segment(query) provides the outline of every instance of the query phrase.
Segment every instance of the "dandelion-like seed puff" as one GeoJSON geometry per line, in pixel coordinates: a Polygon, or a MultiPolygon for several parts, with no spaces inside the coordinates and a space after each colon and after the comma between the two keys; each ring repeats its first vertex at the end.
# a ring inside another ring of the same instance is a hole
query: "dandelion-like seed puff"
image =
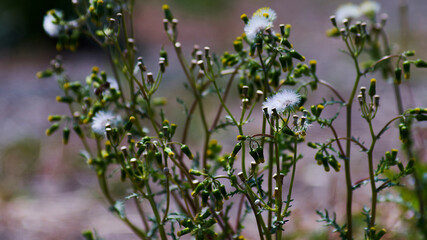
{"type": "Polygon", "coordinates": [[[266,7],[265,7],[257,10],[253,15],[254,16],[261,16],[265,17],[271,22],[273,22],[277,17],[277,15],[275,11],[270,8],[266,7]]]}
{"type": "Polygon", "coordinates": [[[53,14],[54,12],[58,17],[62,17],[63,14],[62,11],[56,10],[50,10],[44,17],[43,23],[43,27],[45,31],[49,36],[54,37],[58,37],[63,28],[61,25],[54,23],[56,20],[56,19],[53,14]]]}
{"type": "Polygon", "coordinates": [[[350,3],[351,4],[346,4],[342,5],[337,9],[336,14],[336,18],[337,22],[341,23],[344,19],[355,19],[361,16],[361,12],[359,6],[355,5],[350,3]]]}
{"type": "Polygon", "coordinates": [[[121,119],[120,116],[118,116],[110,112],[106,111],[100,111],[95,114],[95,115],[92,120],[92,126],[91,124],[92,129],[96,134],[100,135],[104,135],[105,133],[105,128],[106,124],[111,124],[113,127],[116,126],[121,119]]]}
{"type": "Polygon", "coordinates": [[[299,94],[292,90],[282,90],[276,94],[266,99],[266,100],[263,104],[262,109],[267,108],[268,115],[272,115],[272,109],[276,109],[277,113],[281,114],[282,113],[288,110],[290,110],[294,108],[299,103],[301,98],[299,94]]]}
{"type": "Polygon", "coordinates": [[[256,35],[260,32],[264,31],[265,29],[273,27],[273,22],[276,18],[276,14],[275,11],[269,8],[262,8],[257,10],[249,20],[244,28],[245,33],[249,41],[253,42],[255,39],[256,35]]]}

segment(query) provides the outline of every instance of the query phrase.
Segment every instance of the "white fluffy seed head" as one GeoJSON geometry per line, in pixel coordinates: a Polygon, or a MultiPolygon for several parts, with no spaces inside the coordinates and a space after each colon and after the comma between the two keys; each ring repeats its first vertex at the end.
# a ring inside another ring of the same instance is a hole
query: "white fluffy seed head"
{"type": "Polygon", "coordinates": [[[116,127],[118,123],[121,119],[120,116],[114,115],[113,113],[106,111],[100,111],[95,114],[95,115],[92,120],[92,126],[91,124],[92,129],[96,134],[101,135],[105,134],[106,125],[108,124],[111,126],[116,127]]]}
{"type": "Polygon", "coordinates": [[[288,110],[290,110],[297,105],[300,101],[300,96],[299,94],[292,90],[282,90],[274,95],[266,99],[266,100],[263,104],[262,109],[266,108],[269,115],[272,115],[273,111],[271,110],[276,109],[277,113],[280,114],[288,110]]]}
{"type": "Polygon", "coordinates": [[[267,18],[263,16],[261,16],[255,15],[257,16],[253,16],[248,22],[244,28],[245,33],[249,41],[253,42],[255,39],[256,35],[260,32],[264,31],[264,30],[273,26],[272,22],[267,18]]]}
{"type": "Polygon", "coordinates": [[[63,28],[61,25],[54,23],[56,20],[52,13],[54,12],[57,16],[61,18],[63,14],[62,15],[62,11],[56,10],[51,10],[47,12],[47,13],[44,17],[43,23],[43,27],[45,31],[49,36],[54,37],[58,37],[63,28]]]}
{"type": "Polygon", "coordinates": [[[254,16],[261,16],[265,17],[271,22],[273,22],[277,17],[277,15],[275,11],[268,7],[264,7],[257,10],[253,15],[254,16]]]}
{"type": "Polygon", "coordinates": [[[345,19],[355,19],[359,17],[360,17],[361,13],[360,8],[356,5],[349,3],[351,4],[345,4],[340,6],[337,10],[335,15],[336,19],[337,22],[340,23],[345,19]]]}

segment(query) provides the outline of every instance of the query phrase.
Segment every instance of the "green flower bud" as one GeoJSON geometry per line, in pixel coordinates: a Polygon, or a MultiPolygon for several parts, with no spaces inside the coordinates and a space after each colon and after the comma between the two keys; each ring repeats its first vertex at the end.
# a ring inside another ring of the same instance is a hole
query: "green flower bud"
{"type": "Polygon", "coordinates": [[[209,197],[209,192],[205,190],[204,189],[201,193],[202,203],[202,207],[208,206],[207,205],[207,204],[209,197]]]}
{"type": "Polygon", "coordinates": [[[240,17],[243,21],[246,25],[247,24],[249,20],[248,16],[246,15],[248,14],[242,14],[240,17]]]}
{"type": "Polygon", "coordinates": [[[185,227],[189,228],[193,228],[194,226],[193,221],[192,223],[191,219],[187,219],[183,220],[180,222],[182,226],[183,225],[185,227]]]}
{"type": "Polygon", "coordinates": [[[263,148],[260,146],[259,146],[255,149],[258,156],[259,162],[264,163],[265,161],[263,152],[263,148]]]}
{"type": "Polygon", "coordinates": [[[396,68],[395,69],[395,84],[401,84],[402,70],[402,69],[398,67],[396,68]]]}
{"type": "Polygon", "coordinates": [[[403,172],[405,169],[402,162],[398,162],[397,165],[400,171],[403,172]]]}
{"type": "Polygon", "coordinates": [[[168,56],[167,52],[163,49],[165,48],[161,48],[160,53],[160,57],[164,59],[164,62],[165,66],[168,66],[168,56]]]}
{"type": "Polygon", "coordinates": [[[328,160],[329,165],[332,166],[333,169],[337,172],[339,172],[341,167],[341,165],[336,159],[333,155],[329,155],[328,160]]]}
{"type": "Polygon", "coordinates": [[[295,132],[293,132],[290,128],[286,127],[284,127],[283,129],[282,127],[282,132],[285,134],[292,136],[296,136],[295,132]]]}
{"type": "Polygon", "coordinates": [[[411,50],[409,51],[405,51],[403,54],[408,57],[410,57],[415,55],[415,51],[411,50]]]}
{"type": "Polygon", "coordinates": [[[68,142],[70,134],[70,129],[68,127],[64,127],[63,130],[63,136],[62,141],[64,145],[68,144],[68,142]]]}
{"type": "Polygon", "coordinates": [[[202,182],[198,184],[191,194],[192,197],[193,195],[193,197],[198,194],[204,189],[205,189],[205,184],[202,182]]]}
{"type": "Polygon", "coordinates": [[[37,72],[36,77],[40,79],[41,78],[45,78],[49,77],[53,75],[53,71],[51,70],[44,70],[46,71],[37,72]]]}
{"type": "Polygon", "coordinates": [[[308,141],[307,146],[314,149],[317,149],[317,145],[316,144],[312,142],[309,142],[308,141]]]}
{"type": "Polygon", "coordinates": [[[219,189],[221,193],[224,198],[224,199],[228,200],[229,198],[227,194],[226,188],[225,185],[221,184],[219,188],[219,189]]]}
{"type": "Polygon", "coordinates": [[[311,111],[314,116],[317,116],[317,109],[315,105],[311,105],[310,108],[311,111]]]}
{"type": "Polygon", "coordinates": [[[390,152],[388,150],[385,154],[385,157],[387,161],[392,161],[392,156],[390,152]]]}
{"type": "Polygon", "coordinates": [[[49,136],[56,131],[59,127],[59,123],[55,123],[53,124],[47,129],[46,129],[45,133],[48,137],[49,136]]]}
{"type": "Polygon", "coordinates": [[[175,154],[172,150],[172,149],[167,147],[164,149],[167,154],[170,158],[172,158],[176,155],[175,154]]]}
{"type": "Polygon", "coordinates": [[[294,46],[289,42],[287,38],[283,38],[281,41],[281,44],[286,47],[290,49],[294,46]]]}
{"type": "Polygon", "coordinates": [[[368,95],[371,97],[373,97],[376,93],[376,79],[374,78],[372,78],[370,82],[370,86],[368,91],[368,95]]]}
{"type": "Polygon", "coordinates": [[[421,59],[416,59],[414,63],[416,67],[421,68],[427,68],[427,62],[421,59]]]}
{"type": "Polygon", "coordinates": [[[255,161],[256,162],[258,163],[259,161],[259,157],[256,150],[254,149],[250,149],[249,153],[255,161]]]}
{"type": "Polygon", "coordinates": [[[319,103],[316,107],[316,110],[314,115],[317,117],[319,117],[324,108],[324,106],[320,104],[319,103]]]}
{"type": "Polygon", "coordinates": [[[187,234],[191,232],[191,229],[189,228],[185,228],[182,230],[177,232],[177,236],[179,237],[187,234]]]}
{"type": "Polygon", "coordinates": [[[402,123],[400,124],[399,125],[400,140],[404,143],[406,143],[408,140],[409,134],[409,130],[406,126],[406,125],[402,123]]]}
{"type": "Polygon", "coordinates": [[[162,165],[162,156],[161,152],[156,152],[155,154],[155,158],[158,165],[162,165]]]}
{"type": "Polygon", "coordinates": [[[214,189],[212,192],[214,196],[217,201],[222,201],[223,199],[223,197],[219,189],[214,189]]]}
{"type": "Polygon", "coordinates": [[[246,136],[238,135],[237,138],[238,141],[242,141],[246,140],[247,137],[246,136]]]}
{"type": "Polygon", "coordinates": [[[410,77],[410,62],[408,61],[404,61],[403,64],[404,77],[405,79],[409,79],[410,77]]]}
{"type": "Polygon", "coordinates": [[[189,172],[191,175],[200,176],[202,175],[202,172],[198,171],[199,170],[189,169],[189,172]]]}
{"type": "Polygon", "coordinates": [[[48,117],[48,121],[50,122],[59,121],[63,118],[62,117],[61,115],[49,115],[48,117]]]}
{"type": "Polygon", "coordinates": [[[186,145],[182,145],[181,147],[181,151],[191,160],[195,159],[194,158],[194,156],[191,152],[188,146],[186,145]]]}
{"type": "Polygon", "coordinates": [[[391,158],[392,160],[396,160],[397,158],[398,150],[396,149],[392,149],[391,152],[391,158]]]}
{"type": "Polygon", "coordinates": [[[234,158],[240,150],[242,147],[242,142],[238,142],[235,146],[231,154],[231,158],[232,157],[234,158]]]}
{"type": "Polygon", "coordinates": [[[125,124],[124,128],[126,131],[130,131],[134,122],[136,121],[136,118],[132,116],[128,119],[130,120],[125,124]]]}
{"type": "Polygon", "coordinates": [[[69,96],[57,96],[56,99],[57,102],[70,103],[74,102],[73,101],[73,98],[69,96]]]}
{"type": "Polygon", "coordinates": [[[291,29],[292,26],[290,24],[286,24],[285,27],[284,34],[282,35],[286,38],[289,38],[291,29]]]}
{"type": "Polygon", "coordinates": [[[135,157],[139,158],[142,154],[146,148],[145,145],[141,145],[138,149],[136,155],[135,153],[135,157]]]}
{"type": "Polygon", "coordinates": [[[380,230],[376,235],[375,239],[379,239],[385,235],[386,233],[386,228],[385,230],[384,228],[380,230]]]}
{"type": "Polygon", "coordinates": [[[243,49],[243,44],[241,40],[235,40],[233,43],[234,48],[236,52],[241,52],[243,49]]]}
{"type": "Polygon", "coordinates": [[[212,214],[210,210],[208,208],[205,212],[199,215],[198,219],[202,220],[206,219],[212,214]]]}
{"type": "Polygon", "coordinates": [[[289,52],[291,57],[292,57],[299,60],[300,61],[305,61],[305,57],[301,55],[301,54],[297,52],[293,49],[292,48],[289,52]]]}
{"type": "Polygon", "coordinates": [[[214,219],[216,218],[210,218],[210,219],[206,221],[203,225],[204,228],[208,228],[212,226],[216,223],[218,222],[214,219]]]}
{"type": "Polygon", "coordinates": [[[170,22],[172,22],[173,18],[172,12],[170,10],[169,6],[166,4],[165,3],[162,7],[163,11],[164,11],[165,19],[166,19],[170,22]]]}

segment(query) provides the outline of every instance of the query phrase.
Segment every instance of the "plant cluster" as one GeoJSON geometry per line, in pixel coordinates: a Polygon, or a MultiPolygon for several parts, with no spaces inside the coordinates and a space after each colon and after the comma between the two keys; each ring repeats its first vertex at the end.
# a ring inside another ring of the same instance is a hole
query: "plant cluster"
{"type": "MultiPolygon", "coordinates": [[[[81,154],[96,174],[101,191],[109,203],[111,211],[141,239],[177,239],[185,235],[191,235],[196,239],[245,239],[241,234],[247,214],[253,214],[260,239],[281,239],[291,214],[296,166],[303,157],[299,150],[312,125],[332,130],[333,137],[322,142],[305,144],[317,151],[313,159],[328,172],[331,168],[339,172],[344,165],[347,196],[346,201],[346,223],[338,223],[334,214],[332,218],[328,211],[318,211],[322,221],[333,228],[343,240],[354,238],[352,204],[354,191],[367,183],[371,189],[371,206],[362,210],[366,218],[364,239],[380,239],[386,232],[376,220],[378,195],[383,189],[399,185],[403,177],[411,174],[417,181],[415,192],[422,192],[422,183],[416,166],[420,166],[413,143],[413,120],[423,121],[427,119],[427,108],[403,109],[399,87],[403,79],[409,79],[412,67],[425,68],[427,64],[423,59],[413,59],[414,51],[392,54],[384,28],[387,20],[384,16],[377,22],[379,7],[375,2],[365,2],[363,6],[347,5],[337,11],[337,17],[331,17],[333,28],[328,31],[328,35],[340,38],[345,45],[344,53],[354,62],[355,78],[349,96],[344,96],[329,83],[316,75],[317,63],[314,59],[309,61],[293,46],[291,39],[291,25],[281,24],[275,29],[276,12],[269,8],[261,8],[250,16],[243,13],[244,33],[233,41],[234,51],[217,56],[207,47],[201,48],[196,45],[189,55],[184,52],[178,38],[178,22],[167,5],[163,6],[165,31],[179,62],[172,63],[164,49],[160,50],[157,69],[148,69],[138,51],[134,36],[133,21],[135,1],[73,0],[78,19],[68,21],[58,9],[47,12],[44,24],[47,34],[58,38],[57,49],[77,49],[80,35],[87,36],[104,49],[111,64],[111,74],[94,66],[84,81],[73,81],[67,76],[60,57],[53,59],[48,70],[38,73],[38,77],[55,77],[62,92],[56,100],[69,107],[70,115],[50,115],[49,120],[53,124],[45,131],[48,136],[62,127],[64,144],[67,144],[72,130],[86,148],[81,154]],[[162,84],[164,72],[171,63],[180,65],[187,81],[185,86],[195,100],[188,106],[182,100],[178,100],[185,108],[184,125],[179,127],[163,110],[167,100],[156,93],[162,84]],[[387,84],[372,79],[368,87],[360,86],[361,78],[380,70],[384,79],[393,79],[399,111],[395,118],[378,127],[373,122],[381,105],[381,99],[376,90],[378,84],[387,84]],[[401,157],[396,149],[389,150],[377,162],[374,156],[375,147],[380,138],[397,121],[400,138],[408,157],[401,157]],[[354,183],[351,177],[352,143],[367,155],[363,159],[369,166],[369,177],[354,183]],[[222,152],[223,145],[211,136],[222,129],[235,129],[238,133],[231,153],[222,152]],[[360,116],[369,128],[370,136],[354,136],[351,123],[356,119],[353,102],[358,103],[360,116]],[[133,193],[128,196],[114,196],[110,190],[111,182],[119,180],[127,183],[133,193]],[[327,89],[333,96],[317,104],[306,106],[312,92],[327,89]],[[219,103],[214,118],[208,119],[205,98],[209,95],[216,96],[219,103]],[[237,87],[241,101],[239,111],[233,110],[227,102],[230,90],[237,87]],[[125,211],[131,200],[135,204],[143,226],[129,220],[125,211]],[[346,136],[340,136],[334,126],[342,111],[345,115],[346,136]],[[203,140],[201,149],[195,149],[188,140],[190,132],[197,132],[203,140]],[[261,124],[254,135],[248,135],[243,127],[253,119],[258,119],[261,124]],[[337,113],[331,117],[321,116],[326,107],[337,113]],[[195,129],[192,123],[194,118],[201,122],[201,129],[195,129]],[[229,211],[236,204],[238,211],[234,218],[229,211]],[[151,209],[140,206],[147,201],[151,209]]],[[[425,225],[424,195],[418,194],[412,207],[417,213],[420,229],[425,225]]],[[[84,233],[86,239],[99,238],[89,231],[84,233]]]]}

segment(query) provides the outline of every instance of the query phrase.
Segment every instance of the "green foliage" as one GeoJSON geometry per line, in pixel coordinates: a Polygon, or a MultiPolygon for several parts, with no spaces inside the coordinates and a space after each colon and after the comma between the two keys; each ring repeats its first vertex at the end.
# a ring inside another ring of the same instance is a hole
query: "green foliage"
{"type": "MultiPolygon", "coordinates": [[[[331,218],[327,210],[317,212],[323,222],[343,239],[353,239],[352,222],[352,195],[354,190],[369,183],[371,187],[371,208],[362,211],[366,222],[365,239],[380,239],[386,232],[382,229],[377,232],[376,215],[377,196],[382,189],[400,185],[402,178],[415,172],[416,161],[411,157],[405,167],[397,156],[397,149],[385,153],[375,170],[373,166],[375,144],[394,121],[401,121],[399,127],[400,138],[407,151],[411,151],[412,138],[411,133],[412,119],[427,120],[425,108],[409,109],[386,123],[379,132],[375,133],[372,122],[380,106],[376,79],[371,79],[369,88],[361,87],[360,94],[355,96],[361,77],[380,68],[384,76],[393,76],[395,87],[410,76],[411,65],[423,69],[427,64],[422,59],[412,60],[413,52],[405,52],[399,55],[390,55],[390,46],[381,46],[385,22],[376,23],[374,10],[364,16],[370,20],[366,23],[344,20],[344,27],[339,29],[335,18],[331,18],[334,28],[330,35],[341,37],[347,48],[343,51],[354,61],[356,74],[351,93],[346,101],[332,85],[317,76],[317,62],[313,59],[307,64],[301,52],[295,49],[290,39],[291,26],[282,24],[276,34],[272,28],[277,13],[268,8],[260,8],[250,18],[244,13],[241,18],[245,24],[244,33],[233,41],[234,52],[227,52],[218,56],[207,47],[195,46],[188,60],[178,39],[178,22],[168,5],[163,5],[165,33],[177,56],[178,62],[174,63],[162,45],[158,65],[151,73],[136,48],[133,33],[133,19],[134,1],[112,1],[92,0],[84,4],[76,3],[78,19],[70,21],[56,11],[49,11],[48,16],[53,18],[51,25],[58,38],[57,49],[76,50],[80,34],[87,35],[106,51],[111,64],[111,74],[94,67],[83,81],[73,81],[67,75],[60,56],[54,59],[48,69],[37,74],[41,78],[55,77],[62,93],[55,99],[70,108],[70,116],[52,115],[48,119],[53,123],[45,132],[49,136],[62,127],[64,144],[69,141],[71,128],[86,149],[80,153],[96,175],[102,192],[114,213],[141,239],[177,239],[188,234],[197,239],[242,239],[243,220],[251,213],[254,217],[260,239],[280,239],[290,220],[297,163],[304,157],[298,147],[305,139],[310,126],[317,123],[321,127],[332,131],[333,137],[322,143],[307,143],[317,151],[314,158],[327,172],[332,168],[337,172],[344,166],[347,195],[347,223],[337,223],[335,212],[331,218]],[[166,110],[167,98],[158,95],[158,89],[163,83],[164,71],[172,64],[180,64],[186,78],[185,86],[194,102],[188,108],[183,99],[175,99],[184,108],[183,127],[175,124],[181,122],[166,110]],[[366,155],[369,166],[368,177],[352,185],[350,164],[352,143],[366,155]],[[359,102],[362,119],[370,130],[369,146],[362,140],[367,138],[352,134],[352,105],[356,98],[359,102]],[[319,90],[319,85],[329,88],[335,96],[306,108],[305,104],[313,92],[319,90]],[[127,217],[125,200],[133,200],[144,223],[143,229],[127,217]],[[231,141],[233,146],[224,146],[224,141],[213,139],[213,134],[220,134],[226,131],[238,131],[237,141],[231,141]],[[241,102],[238,112],[225,102],[232,87],[236,87],[241,102]],[[110,191],[111,182],[120,180],[133,193],[120,196],[110,191]],[[346,112],[346,137],[340,137],[335,129],[342,111],[346,112]],[[211,120],[205,104],[208,96],[217,97],[218,106],[211,120]],[[257,118],[262,121],[261,127],[252,130],[257,133],[250,135],[246,133],[248,123],[257,118]],[[365,53],[373,63],[363,72],[358,58],[365,53]],[[231,223],[231,210],[235,205],[238,209],[236,230],[231,223]],[[200,147],[188,141],[187,137],[192,131],[197,135],[200,147]],[[196,129],[191,122],[196,116],[202,124],[196,129]],[[140,206],[141,200],[149,203],[148,211],[140,206]],[[393,57],[398,57],[395,68],[390,65],[393,57]],[[329,117],[324,117],[326,109],[335,113],[329,117]],[[242,198],[238,205],[229,198],[242,198]],[[263,115],[257,110],[262,102],[263,115]],[[223,149],[232,149],[231,153],[223,152],[223,149]],[[228,84],[220,83],[228,77],[228,84]],[[249,155],[253,161],[247,164],[249,155]],[[399,171],[392,170],[396,165],[399,171]]],[[[85,237],[94,239],[92,233],[87,232],[85,237]]]]}

